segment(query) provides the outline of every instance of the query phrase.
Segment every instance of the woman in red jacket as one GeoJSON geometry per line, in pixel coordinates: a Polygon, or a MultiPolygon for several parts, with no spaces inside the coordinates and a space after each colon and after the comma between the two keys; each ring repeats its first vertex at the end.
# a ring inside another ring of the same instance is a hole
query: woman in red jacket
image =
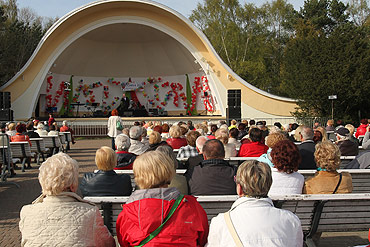
{"type": "Polygon", "coordinates": [[[263,154],[267,152],[268,148],[269,147],[262,143],[262,138],[263,140],[262,134],[262,130],[261,130],[257,128],[252,128],[250,131],[249,136],[250,142],[242,142],[242,144],[239,150],[238,158],[239,157],[259,157],[263,154]]]}
{"type": "Polygon", "coordinates": [[[116,225],[117,237],[121,246],[137,246],[152,233],[165,221],[175,202],[181,202],[177,208],[158,234],[144,246],[203,246],[207,243],[208,229],[208,223],[207,216],[204,210],[197,201],[195,197],[186,195],[182,198],[179,191],[175,188],[167,188],[175,174],[173,162],[170,158],[163,153],[156,151],[150,151],[141,155],[135,160],[133,168],[136,183],[141,189],[134,192],[127,201],[118,217],[116,225]]]}
{"type": "MultiPolygon", "coordinates": [[[[28,135],[25,135],[26,129],[26,125],[24,124],[18,124],[16,127],[16,135],[12,136],[11,137],[11,142],[28,142],[31,147],[31,144],[30,139],[28,135]]],[[[27,165],[26,169],[31,169],[31,157],[27,158],[27,165]]]]}
{"type": "Polygon", "coordinates": [[[186,138],[182,138],[181,136],[182,136],[181,128],[177,125],[174,125],[170,128],[169,133],[171,137],[166,140],[167,144],[171,146],[174,149],[178,149],[184,146],[187,146],[187,143],[186,138]]]}
{"type": "Polygon", "coordinates": [[[362,119],[361,122],[360,126],[358,127],[356,131],[355,136],[357,138],[362,135],[365,135],[367,126],[368,126],[368,120],[366,119],[362,119]]]}

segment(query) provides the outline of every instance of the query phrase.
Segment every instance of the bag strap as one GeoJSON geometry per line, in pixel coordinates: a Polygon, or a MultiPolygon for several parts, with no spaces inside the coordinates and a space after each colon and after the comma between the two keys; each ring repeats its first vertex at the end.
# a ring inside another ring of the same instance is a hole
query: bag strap
{"type": "Polygon", "coordinates": [[[144,239],[144,240],[141,241],[139,245],[135,246],[136,247],[140,247],[146,244],[159,234],[163,227],[165,223],[169,220],[176,210],[180,204],[184,197],[185,196],[180,194],[171,208],[169,213],[166,217],[161,225],[144,239]]]}
{"type": "Polygon", "coordinates": [[[333,193],[334,195],[336,193],[341,183],[342,179],[342,173],[339,173],[340,176],[339,179],[338,183],[333,193]]]}
{"type": "Polygon", "coordinates": [[[226,224],[231,235],[237,247],[243,247],[243,245],[235,229],[231,220],[230,213],[230,211],[229,211],[225,213],[224,214],[224,218],[226,222],[226,224]]]}

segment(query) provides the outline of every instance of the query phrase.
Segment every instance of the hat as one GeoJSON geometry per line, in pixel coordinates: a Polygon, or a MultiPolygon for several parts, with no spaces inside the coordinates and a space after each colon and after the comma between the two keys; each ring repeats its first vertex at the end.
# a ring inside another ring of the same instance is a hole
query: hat
{"type": "Polygon", "coordinates": [[[348,136],[350,132],[349,131],[347,128],[342,127],[340,128],[337,130],[336,129],[336,133],[342,136],[348,136]]]}

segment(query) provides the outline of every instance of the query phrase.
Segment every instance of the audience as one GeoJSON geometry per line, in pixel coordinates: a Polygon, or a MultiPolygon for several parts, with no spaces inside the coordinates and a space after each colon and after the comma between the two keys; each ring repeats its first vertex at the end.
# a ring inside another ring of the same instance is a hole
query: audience
{"type": "Polygon", "coordinates": [[[366,119],[361,119],[360,123],[361,123],[359,127],[357,129],[355,135],[356,138],[359,138],[359,136],[365,135],[367,126],[368,126],[368,120],[366,119]]]}
{"type": "Polygon", "coordinates": [[[186,169],[187,167],[187,172],[194,168],[194,167],[198,165],[204,160],[203,153],[203,148],[205,143],[209,140],[208,137],[204,136],[199,136],[196,141],[196,148],[198,152],[198,154],[197,156],[189,157],[185,164],[186,169]]]}
{"type": "Polygon", "coordinates": [[[113,151],[115,149],[115,145],[114,140],[117,135],[121,134],[122,129],[123,127],[123,123],[121,117],[120,117],[117,109],[113,109],[115,110],[112,110],[111,115],[108,120],[107,126],[108,130],[108,136],[111,137],[111,143],[113,151]]]}
{"type": "Polygon", "coordinates": [[[240,147],[238,156],[241,157],[258,157],[267,152],[268,148],[269,147],[262,143],[262,138],[263,140],[262,134],[262,130],[261,130],[257,128],[251,128],[249,135],[249,138],[250,142],[246,142],[242,143],[241,147],[240,147]]]}
{"type": "Polygon", "coordinates": [[[162,141],[161,134],[155,130],[153,130],[149,136],[149,148],[145,151],[154,151],[160,146],[164,145],[168,145],[166,141],[162,141]]]}
{"type": "Polygon", "coordinates": [[[352,180],[351,175],[347,172],[343,172],[339,173],[336,171],[339,167],[340,163],[340,152],[338,147],[334,144],[329,141],[325,141],[320,143],[316,145],[315,159],[320,170],[316,173],[314,177],[311,177],[306,180],[303,193],[308,194],[324,194],[347,193],[352,193],[352,180]]]}
{"type": "Polygon", "coordinates": [[[290,211],[275,208],[272,200],[267,196],[272,183],[271,170],[268,165],[257,161],[245,161],[239,168],[236,175],[237,193],[239,197],[234,203],[229,211],[212,219],[208,239],[208,246],[264,246],[281,246],[290,247],[303,246],[303,234],[301,226],[300,219],[290,211]]]}
{"type": "Polygon", "coordinates": [[[72,144],[75,144],[74,131],[74,130],[70,128],[67,121],[65,119],[62,124],[63,125],[60,129],[60,132],[70,132],[71,134],[71,138],[72,144]]]}
{"type": "Polygon", "coordinates": [[[139,126],[132,126],[129,133],[131,146],[130,147],[128,151],[136,155],[140,155],[144,153],[144,152],[150,147],[141,142],[142,138],[142,134],[143,128],[139,126]]]}
{"type": "Polygon", "coordinates": [[[366,150],[369,149],[370,149],[370,125],[368,125],[367,129],[367,133],[366,131],[364,138],[362,142],[362,148],[366,150]]]}
{"type": "Polygon", "coordinates": [[[150,241],[150,246],[170,246],[174,245],[185,246],[203,246],[207,243],[208,229],[208,220],[205,211],[197,201],[195,197],[186,195],[182,196],[176,188],[167,188],[175,174],[173,162],[170,157],[158,151],[150,151],[139,156],[135,161],[133,168],[136,183],[140,189],[133,192],[126,204],[122,205],[122,210],[117,219],[116,226],[117,238],[121,246],[137,246],[163,222],[164,214],[168,214],[172,206],[175,207],[175,212],[168,220],[165,227],[150,241]],[[174,204],[179,205],[177,208],[174,204]]]}
{"type": "Polygon", "coordinates": [[[15,123],[12,123],[8,124],[8,128],[7,126],[8,130],[6,132],[7,135],[11,137],[11,136],[15,136],[16,134],[16,129],[15,131],[16,125],[15,123]]]}
{"type": "Polygon", "coordinates": [[[336,135],[337,141],[335,142],[339,149],[342,156],[355,156],[359,153],[358,144],[349,140],[350,131],[346,128],[342,127],[336,131],[336,135]]]}
{"type": "Polygon", "coordinates": [[[298,167],[301,162],[301,157],[298,148],[294,143],[289,140],[282,140],[275,144],[272,149],[271,154],[272,162],[274,166],[272,169],[272,176],[273,182],[268,195],[279,195],[300,194],[302,193],[304,182],[304,177],[298,172],[298,167]]]}
{"type": "Polygon", "coordinates": [[[229,136],[228,143],[233,144],[234,144],[237,149],[239,149],[241,145],[240,141],[238,141],[239,130],[236,128],[232,128],[229,132],[229,136]]]}
{"type": "Polygon", "coordinates": [[[313,140],[314,134],[312,129],[306,126],[302,126],[302,128],[300,132],[300,136],[301,144],[297,145],[301,156],[301,162],[299,166],[299,169],[303,170],[308,169],[316,169],[316,163],[314,157],[315,148],[315,144],[313,140]]]}
{"type": "Polygon", "coordinates": [[[277,133],[271,133],[266,139],[266,144],[269,148],[267,151],[267,153],[261,155],[257,160],[261,162],[263,162],[267,164],[271,167],[275,166],[274,165],[272,161],[271,152],[272,148],[278,143],[283,140],[285,140],[287,139],[285,135],[284,134],[280,132],[275,132],[277,133]]]}
{"type": "Polygon", "coordinates": [[[335,120],[331,119],[327,121],[327,125],[325,129],[327,130],[325,131],[334,131],[335,130],[334,125],[334,121],[335,120]]]}
{"type": "Polygon", "coordinates": [[[83,246],[115,246],[115,241],[104,224],[103,220],[98,208],[92,204],[80,198],[76,193],[78,186],[78,163],[66,154],[59,153],[47,159],[40,167],[38,176],[42,191],[42,195],[39,197],[30,205],[23,206],[20,215],[19,229],[22,235],[21,246],[72,246],[77,244],[83,246]]]}
{"type": "Polygon", "coordinates": [[[177,157],[178,159],[182,159],[197,156],[199,154],[196,148],[196,141],[200,134],[199,132],[192,130],[187,134],[186,139],[188,145],[186,146],[181,147],[178,151],[177,157]]]}
{"type": "Polygon", "coordinates": [[[115,139],[116,150],[117,160],[117,164],[115,168],[114,166],[114,170],[131,170],[133,166],[133,162],[135,161],[136,157],[136,155],[132,153],[128,152],[129,149],[131,145],[129,137],[126,135],[120,134],[122,135],[118,135],[115,139]]]}
{"type": "Polygon", "coordinates": [[[131,179],[129,175],[125,174],[118,174],[113,170],[117,163],[117,157],[113,149],[104,146],[99,149],[96,152],[95,162],[99,170],[97,172],[85,173],[83,178],[80,184],[80,189],[83,197],[88,196],[127,196],[131,194],[132,190],[131,179]]]}
{"type": "Polygon", "coordinates": [[[31,121],[29,121],[26,126],[27,133],[26,131],[25,135],[29,136],[29,138],[40,138],[40,135],[36,132],[34,130],[34,123],[31,121]]]}
{"type": "Polygon", "coordinates": [[[182,147],[187,145],[187,143],[186,139],[182,137],[182,134],[181,129],[178,125],[174,125],[170,128],[169,133],[171,137],[166,140],[167,144],[171,146],[174,149],[178,149],[182,147]]]}
{"type": "MultiPolygon", "coordinates": [[[[188,188],[187,181],[184,175],[182,174],[175,174],[168,187],[171,188],[173,187],[178,189],[179,192],[183,195],[188,195],[188,188]]],[[[177,160],[172,148],[168,145],[164,145],[157,148],[158,153],[159,152],[161,152],[171,158],[172,162],[176,171],[177,167],[178,169],[178,160],[177,160]]]]}
{"type": "Polygon", "coordinates": [[[45,136],[49,135],[48,134],[47,130],[43,129],[45,128],[44,124],[40,123],[37,125],[37,129],[38,130],[34,131],[38,133],[40,137],[45,136]]]}
{"type": "Polygon", "coordinates": [[[214,139],[206,142],[203,148],[203,152],[204,160],[200,164],[196,166],[187,174],[187,178],[189,186],[189,193],[193,195],[231,195],[236,193],[235,188],[235,183],[233,179],[235,174],[235,170],[225,159],[224,161],[225,152],[223,144],[218,140],[214,139]]]}
{"type": "MultiPolygon", "coordinates": [[[[228,143],[229,139],[228,132],[227,134],[227,130],[221,128],[217,130],[215,135],[216,139],[221,141],[223,143],[225,151],[225,158],[227,159],[231,157],[236,157],[237,155],[236,145],[231,143],[228,143]]],[[[234,127],[233,129],[235,129],[234,127]]]]}
{"type": "Polygon", "coordinates": [[[328,136],[325,128],[324,128],[320,126],[316,128],[317,129],[315,130],[320,132],[322,136],[322,140],[320,141],[326,141],[328,140],[328,136]]]}
{"type": "Polygon", "coordinates": [[[60,133],[56,130],[56,126],[52,124],[52,125],[49,126],[49,129],[48,136],[58,136],[59,134],[60,133]]]}

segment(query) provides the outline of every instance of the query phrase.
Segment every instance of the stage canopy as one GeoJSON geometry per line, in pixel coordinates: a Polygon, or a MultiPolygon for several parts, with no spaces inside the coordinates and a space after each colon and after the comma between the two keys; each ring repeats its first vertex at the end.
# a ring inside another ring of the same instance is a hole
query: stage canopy
{"type": "Polygon", "coordinates": [[[243,80],[230,69],[219,57],[205,36],[186,18],[172,9],[154,2],[141,0],[113,0],[93,2],[74,10],[63,17],[51,27],[41,41],[31,58],[18,74],[2,87],[0,91],[11,91],[12,105],[16,119],[24,119],[35,115],[35,110],[42,114],[51,106],[60,110],[68,96],[64,93],[68,87],[68,83],[72,82],[70,102],[72,100],[88,104],[94,102],[99,103],[101,108],[106,111],[116,107],[125,87],[130,88],[139,102],[147,108],[156,108],[167,111],[171,115],[187,112],[191,106],[197,111],[209,110],[207,114],[218,114],[226,117],[227,99],[227,92],[234,89],[241,90],[241,108],[242,118],[255,118],[259,117],[272,118],[289,118],[296,105],[294,100],[273,95],[258,89],[243,80]],[[186,90],[189,83],[191,94],[186,90]],[[189,102],[190,97],[194,102],[189,102]]]}

